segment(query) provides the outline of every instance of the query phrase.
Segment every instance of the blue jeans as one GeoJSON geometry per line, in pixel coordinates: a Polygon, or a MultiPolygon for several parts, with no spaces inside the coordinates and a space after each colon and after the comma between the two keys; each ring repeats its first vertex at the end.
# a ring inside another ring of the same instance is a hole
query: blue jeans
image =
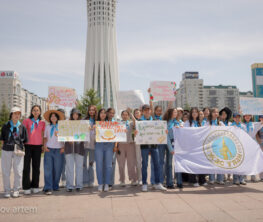
{"type": "Polygon", "coordinates": [[[76,188],[83,188],[83,161],[84,157],[83,156],[76,153],[70,153],[72,154],[67,154],[65,155],[66,163],[66,185],[67,189],[74,189],[74,174],[75,174],[75,182],[76,188]],[[75,173],[74,173],[74,169],[75,169],[75,173]]]}
{"type": "Polygon", "coordinates": [[[148,165],[149,151],[151,154],[151,158],[153,159],[154,171],[155,179],[154,184],[159,184],[160,182],[160,172],[159,167],[160,169],[159,160],[159,153],[157,148],[143,148],[142,150],[141,148],[142,164],[142,182],[144,185],[147,184],[147,171],[148,165]]]}
{"type": "Polygon", "coordinates": [[[89,185],[94,183],[94,170],[95,154],[95,150],[93,149],[85,149],[85,151],[83,163],[83,184],[87,184],[89,185]],[[89,155],[89,159],[88,161],[88,157],[89,155]]]}
{"type": "MultiPolygon", "coordinates": [[[[112,166],[112,173],[110,183],[109,185],[114,185],[115,181],[115,174],[116,160],[116,153],[117,152],[113,153],[112,166]]],[[[113,146],[114,148],[115,143],[113,146]]]]}
{"type": "Polygon", "coordinates": [[[62,162],[62,168],[61,179],[62,181],[66,181],[66,177],[65,168],[66,163],[65,154],[62,162]]]}
{"type": "MultiPolygon", "coordinates": [[[[159,165],[160,179],[160,183],[163,183],[164,181],[164,173],[165,169],[164,166],[164,162],[165,154],[167,147],[166,145],[157,145],[157,147],[159,154],[159,165]]],[[[153,159],[151,157],[151,184],[155,184],[155,180],[154,169],[153,159]]]]}
{"type": "MultiPolygon", "coordinates": [[[[223,182],[224,178],[224,174],[217,174],[217,182],[223,182]]],[[[214,182],[215,180],[215,174],[210,174],[209,176],[209,180],[210,182],[214,182]]]]}
{"type": "Polygon", "coordinates": [[[60,149],[48,148],[49,150],[49,152],[45,152],[44,159],[44,183],[45,183],[43,191],[50,190],[58,190],[59,188],[59,183],[63,167],[64,153],[62,154],[60,153],[60,149]]]}
{"type": "Polygon", "coordinates": [[[113,151],[114,143],[96,143],[95,146],[95,155],[96,167],[96,171],[98,183],[99,185],[108,184],[109,186],[111,179],[112,173],[112,169],[113,151]]]}
{"type": "Polygon", "coordinates": [[[242,175],[235,175],[234,173],[233,178],[233,183],[239,183],[244,182],[244,177],[246,176],[242,175]]]}
{"type": "Polygon", "coordinates": [[[166,162],[165,166],[166,178],[166,185],[169,186],[173,186],[173,181],[172,166],[173,156],[170,152],[167,146],[166,149],[166,162]]]}
{"type": "Polygon", "coordinates": [[[182,173],[175,173],[176,181],[177,181],[177,185],[182,185],[183,184],[182,177],[182,173]]]}

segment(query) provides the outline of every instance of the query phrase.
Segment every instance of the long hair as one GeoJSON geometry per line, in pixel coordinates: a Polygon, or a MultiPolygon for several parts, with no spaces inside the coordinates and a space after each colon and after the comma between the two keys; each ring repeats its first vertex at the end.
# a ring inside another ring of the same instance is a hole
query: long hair
{"type": "Polygon", "coordinates": [[[169,110],[168,108],[163,116],[163,120],[168,122],[169,121],[172,119],[172,116],[175,109],[173,108],[169,108],[169,110]]]}
{"type": "Polygon", "coordinates": [[[194,108],[191,108],[189,115],[189,122],[191,127],[194,120],[192,115],[195,110],[198,114],[196,121],[198,122],[198,126],[200,126],[199,115],[199,109],[196,107],[192,107],[194,108]]]}
{"type": "Polygon", "coordinates": [[[41,111],[42,113],[41,106],[39,105],[36,105],[32,106],[29,118],[30,119],[34,118],[33,114],[32,113],[34,108],[37,107],[39,108],[40,112],[40,114],[38,118],[39,120],[43,119],[41,117],[41,111]]]}
{"type": "Polygon", "coordinates": [[[161,108],[162,111],[162,106],[158,105],[157,104],[154,108],[154,116],[156,111],[158,108],[161,108]]]}
{"type": "MultiPolygon", "coordinates": [[[[212,113],[217,110],[219,109],[216,108],[212,108],[210,111],[208,118],[210,125],[212,125],[212,113]]],[[[219,125],[219,118],[217,118],[217,125],[219,125]]]]}
{"type": "Polygon", "coordinates": [[[94,108],[95,109],[95,113],[94,118],[96,122],[97,118],[97,111],[98,113],[97,108],[95,105],[90,105],[88,106],[87,115],[85,119],[88,120],[91,118],[89,112],[91,108],[94,108]]]}
{"type": "Polygon", "coordinates": [[[139,110],[141,109],[136,108],[135,110],[134,108],[133,115],[136,120],[139,120],[135,117],[135,113],[138,111],[142,112],[139,110]]]}
{"type": "MultiPolygon", "coordinates": [[[[98,112],[97,120],[100,121],[102,121],[100,117],[101,112],[104,111],[105,111],[106,114],[106,109],[105,108],[101,108],[98,112]]],[[[105,121],[107,119],[107,115],[106,117],[105,121]]]]}
{"type": "Polygon", "coordinates": [[[106,111],[106,120],[109,120],[108,114],[110,111],[114,111],[115,113],[115,109],[110,107],[110,109],[109,107],[106,111]]]}

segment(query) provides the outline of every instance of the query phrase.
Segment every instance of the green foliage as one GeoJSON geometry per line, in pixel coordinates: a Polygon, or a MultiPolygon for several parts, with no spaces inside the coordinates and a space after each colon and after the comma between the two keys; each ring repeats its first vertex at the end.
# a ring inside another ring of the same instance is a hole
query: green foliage
{"type": "Polygon", "coordinates": [[[78,102],[77,104],[77,108],[79,109],[83,116],[86,116],[88,107],[90,105],[95,105],[97,108],[98,111],[102,106],[100,102],[100,98],[97,96],[97,92],[93,89],[89,89],[91,90],[87,90],[84,95],[78,102]]]}
{"type": "Polygon", "coordinates": [[[0,111],[0,129],[9,119],[9,117],[10,113],[5,103],[3,103],[3,104],[0,111]]]}

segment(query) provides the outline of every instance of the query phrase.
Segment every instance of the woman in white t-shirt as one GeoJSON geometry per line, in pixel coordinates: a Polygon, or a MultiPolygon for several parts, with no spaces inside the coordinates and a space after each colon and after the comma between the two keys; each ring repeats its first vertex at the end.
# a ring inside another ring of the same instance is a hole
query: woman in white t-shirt
{"type": "Polygon", "coordinates": [[[52,194],[52,190],[54,191],[58,191],[59,189],[59,183],[62,171],[64,156],[64,147],[63,143],[59,142],[58,141],[58,120],[63,120],[65,115],[61,112],[54,110],[48,110],[44,115],[45,120],[49,122],[50,124],[46,126],[44,136],[44,148],[45,152],[44,159],[44,186],[43,191],[48,195],[52,194]]]}

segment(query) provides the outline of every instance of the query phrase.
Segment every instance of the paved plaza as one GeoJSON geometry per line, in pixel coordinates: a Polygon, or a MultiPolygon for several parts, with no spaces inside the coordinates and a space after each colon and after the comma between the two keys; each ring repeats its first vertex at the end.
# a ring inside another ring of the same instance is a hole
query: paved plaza
{"type": "MultiPolygon", "coordinates": [[[[64,188],[50,196],[46,196],[42,192],[38,194],[29,196],[22,196],[16,199],[12,198],[8,199],[3,199],[3,194],[1,191],[0,206],[0,221],[24,221],[30,221],[35,222],[46,221],[101,221],[105,222],[116,221],[123,221],[127,222],[132,221],[136,222],[145,221],[149,222],[156,221],[181,221],[185,222],[190,221],[248,221],[252,222],[257,221],[263,221],[263,183],[248,183],[247,186],[236,186],[229,183],[223,186],[219,185],[195,188],[186,185],[183,190],[176,189],[165,192],[160,192],[149,188],[149,193],[141,193],[141,187],[134,187],[128,186],[125,188],[116,185],[112,191],[100,193],[97,192],[97,187],[91,188],[85,188],[80,192],[67,193],[64,188]]],[[[41,186],[43,186],[43,172],[41,172],[41,186]]],[[[118,177],[118,167],[116,167],[116,180],[118,177]]],[[[2,191],[2,174],[0,184],[2,191]]]]}

